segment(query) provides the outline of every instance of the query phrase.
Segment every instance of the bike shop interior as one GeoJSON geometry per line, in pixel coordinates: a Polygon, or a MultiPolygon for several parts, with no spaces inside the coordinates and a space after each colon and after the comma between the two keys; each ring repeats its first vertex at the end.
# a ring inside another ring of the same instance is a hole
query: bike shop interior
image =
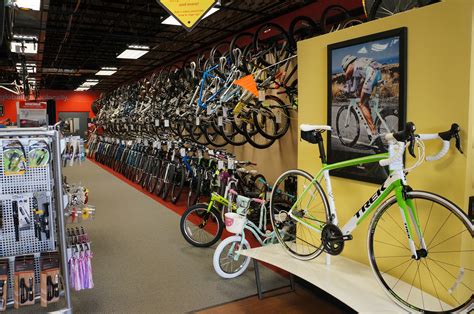
{"type": "Polygon", "coordinates": [[[474,309],[474,2],[470,0],[295,0],[291,1],[177,0],[0,0],[0,312],[160,313],[377,313],[436,312],[471,313],[474,309]]]}

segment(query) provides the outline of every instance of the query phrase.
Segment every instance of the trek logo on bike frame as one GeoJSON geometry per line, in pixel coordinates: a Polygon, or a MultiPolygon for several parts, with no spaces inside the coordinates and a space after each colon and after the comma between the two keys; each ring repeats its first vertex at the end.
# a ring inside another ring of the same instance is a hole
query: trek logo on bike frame
{"type": "Polygon", "coordinates": [[[375,201],[379,198],[386,189],[387,188],[383,186],[378,190],[374,193],[374,194],[362,207],[355,215],[358,220],[363,214],[364,214],[366,210],[370,208],[375,201]]]}

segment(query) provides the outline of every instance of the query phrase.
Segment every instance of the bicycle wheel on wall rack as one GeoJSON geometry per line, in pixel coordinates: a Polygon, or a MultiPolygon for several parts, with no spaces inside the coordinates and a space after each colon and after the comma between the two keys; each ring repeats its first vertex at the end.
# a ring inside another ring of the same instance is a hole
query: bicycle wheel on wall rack
{"type": "Polygon", "coordinates": [[[364,0],[364,7],[369,20],[377,19],[389,16],[412,9],[420,7],[434,3],[439,2],[439,0],[364,0]]]}
{"type": "Polygon", "coordinates": [[[323,252],[324,248],[321,238],[321,229],[326,225],[329,220],[329,206],[326,196],[319,183],[313,180],[312,176],[306,172],[301,170],[289,170],[281,175],[277,180],[272,190],[270,200],[270,218],[273,229],[279,241],[288,253],[296,258],[303,260],[309,260],[315,258],[323,252]],[[294,207],[292,212],[295,219],[289,215],[289,210],[294,207]],[[310,227],[300,222],[307,223],[317,227],[310,227]],[[303,196],[303,191],[307,191],[303,196]],[[285,202],[282,201],[284,196],[285,202]]]}
{"type": "Polygon", "coordinates": [[[253,113],[254,123],[256,128],[260,134],[269,139],[278,139],[284,136],[290,127],[290,112],[284,102],[280,98],[270,95],[266,97],[265,101],[261,102],[261,108],[253,113]]]}
{"type": "Polygon", "coordinates": [[[378,281],[391,299],[409,311],[430,312],[455,312],[463,309],[473,301],[474,279],[474,261],[473,224],[462,210],[449,201],[433,193],[418,191],[407,192],[407,202],[410,207],[416,209],[415,213],[426,245],[426,250],[424,250],[419,236],[413,226],[413,216],[410,220],[411,230],[416,234],[412,235],[419,259],[413,258],[409,245],[405,225],[400,213],[400,209],[395,197],[388,199],[376,211],[369,226],[368,243],[368,253],[371,266],[378,281]]]}
{"type": "Polygon", "coordinates": [[[329,5],[324,11],[321,17],[321,26],[324,32],[327,33],[331,32],[336,31],[343,28],[345,21],[351,18],[349,12],[343,6],[337,5],[329,5]]]}

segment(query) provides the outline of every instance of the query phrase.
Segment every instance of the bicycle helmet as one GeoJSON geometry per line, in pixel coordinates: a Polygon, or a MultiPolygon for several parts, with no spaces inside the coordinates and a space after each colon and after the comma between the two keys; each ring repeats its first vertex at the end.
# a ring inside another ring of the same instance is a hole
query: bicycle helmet
{"type": "Polygon", "coordinates": [[[346,55],[342,60],[341,65],[344,71],[346,71],[347,67],[354,61],[358,58],[357,57],[350,55],[346,55]]]}

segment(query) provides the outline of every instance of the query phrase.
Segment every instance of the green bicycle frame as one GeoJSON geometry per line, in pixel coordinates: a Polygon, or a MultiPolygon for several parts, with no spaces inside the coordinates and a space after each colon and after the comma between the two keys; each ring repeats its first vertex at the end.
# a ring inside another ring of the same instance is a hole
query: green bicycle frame
{"type": "MultiPolygon", "coordinates": [[[[412,228],[414,227],[417,235],[420,240],[422,247],[426,249],[417,212],[412,200],[405,198],[405,174],[401,171],[391,171],[389,177],[382,185],[342,228],[343,235],[348,235],[376,208],[393,192],[394,192],[398,206],[400,207],[402,217],[412,253],[416,256],[416,249],[413,240],[413,233],[412,228]]],[[[306,207],[300,204],[313,185],[318,185],[320,180],[324,177],[326,185],[329,206],[329,221],[333,224],[338,225],[336,210],[329,173],[329,171],[342,168],[364,164],[377,162],[389,158],[389,153],[383,153],[370,156],[353,159],[328,165],[323,163],[323,166],[307,187],[304,187],[303,191],[291,208],[289,214],[293,219],[307,226],[311,229],[320,233],[326,224],[326,221],[322,221],[306,212],[303,218],[294,214],[298,206],[302,211],[306,207]]],[[[308,200],[308,205],[315,196],[311,195],[308,200]]]]}

